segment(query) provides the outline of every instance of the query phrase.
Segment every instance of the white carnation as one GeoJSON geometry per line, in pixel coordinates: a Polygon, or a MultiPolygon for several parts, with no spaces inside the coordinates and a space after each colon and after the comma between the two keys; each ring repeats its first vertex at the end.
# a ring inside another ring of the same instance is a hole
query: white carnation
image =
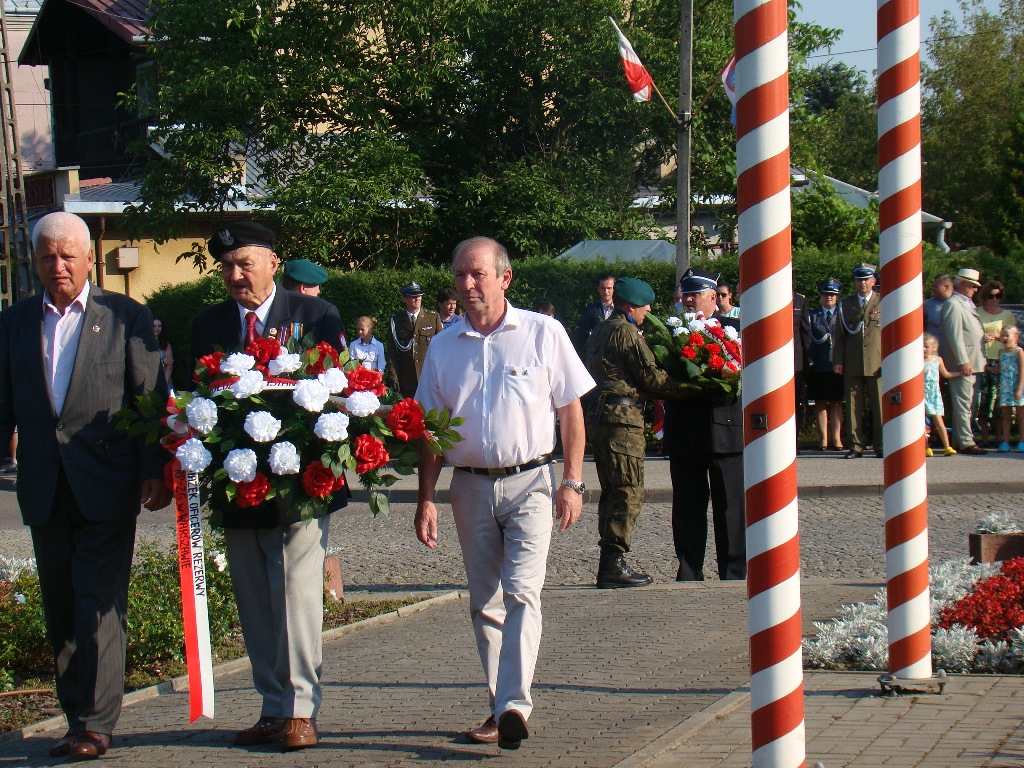
{"type": "Polygon", "coordinates": [[[220,367],[222,372],[236,376],[240,376],[245,372],[253,369],[256,361],[254,357],[243,353],[233,353],[223,360],[220,367]]]}
{"type": "Polygon", "coordinates": [[[672,332],[673,336],[679,336],[687,332],[685,328],[680,326],[681,327],[675,327],[672,332]]]}
{"type": "Polygon", "coordinates": [[[300,458],[296,447],[290,442],[284,441],[273,445],[270,450],[269,459],[269,464],[272,472],[277,475],[298,474],[301,468],[300,458]]]}
{"type": "Polygon", "coordinates": [[[212,461],[212,455],[199,439],[191,438],[180,445],[177,449],[175,454],[184,471],[190,473],[198,473],[207,468],[212,461]]]}
{"type": "Polygon", "coordinates": [[[208,434],[218,422],[217,405],[211,400],[196,396],[186,407],[185,412],[190,426],[203,434],[208,434]]]}
{"type": "Polygon", "coordinates": [[[227,566],[227,559],[225,553],[218,551],[214,551],[212,559],[218,572],[223,572],[227,566]]]}
{"type": "Polygon", "coordinates": [[[706,325],[703,319],[695,318],[688,323],[688,327],[691,332],[701,332],[705,329],[706,325]]]}
{"type": "Polygon", "coordinates": [[[739,333],[732,325],[724,327],[724,333],[727,339],[734,341],[739,338],[739,333]]]}
{"type": "Polygon", "coordinates": [[[328,368],[324,373],[319,374],[318,381],[332,394],[340,394],[348,385],[348,381],[343,371],[337,367],[328,368]]]}
{"type": "Polygon", "coordinates": [[[234,384],[231,385],[230,389],[237,398],[246,398],[259,393],[265,388],[265,382],[262,373],[254,370],[250,370],[242,373],[234,384]]]}
{"type": "Polygon", "coordinates": [[[326,387],[318,381],[309,379],[297,381],[292,398],[301,407],[312,413],[320,412],[330,397],[330,393],[326,387]]]}
{"type": "Polygon", "coordinates": [[[348,427],[350,420],[346,414],[340,413],[326,413],[320,415],[314,427],[314,433],[323,440],[331,442],[340,442],[348,438],[348,427]]]}
{"type": "Polygon", "coordinates": [[[223,465],[232,481],[236,483],[253,481],[256,475],[257,459],[255,452],[250,449],[233,449],[228,454],[224,461],[223,465]]]}
{"type": "Polygon", "coordinates": [[[682,321],[679,317],[675,316],[671,316],[666,319],[665,323],[668,327],[673,328],[677,328],[682,325],[682,321]]]}
{"type": "Polygon", "coordinates": [[[26,603],[27,599],[25,595],[21,593],[14,593],[14,599],[16,604],[22,605],[26,603]]]}
{"type": "Polygon", "coordinates": [[[281,428],[281,421],[273,417],[273,415],[265,411],[251,412],[247,415],[244,424],[244,429],[249,436],[254,440],[258,442],[269,442],[275,439],[279,433],[281,428]]]}
{"type": "Polygon", "coordinates": [[[299,369],[302,364],[300,354],[283,352],[274,359],[269,362],[268,369],[271,375],[278,376],[283,373],[290,373],[299,369]]]}
{"type": "Polygon", "coordinates": [[[380,408],[380,402],[376,395],[371,392],[365,391],[355,392],[347,398],[345,406],[349,413],[355,416],[362,417],[373,415],[380,408]]]}

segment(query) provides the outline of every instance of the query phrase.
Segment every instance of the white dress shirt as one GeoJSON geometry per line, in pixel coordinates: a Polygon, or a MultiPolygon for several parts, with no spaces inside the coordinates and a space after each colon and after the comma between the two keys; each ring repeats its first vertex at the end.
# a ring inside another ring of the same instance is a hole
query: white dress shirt
{"type": "Polygon", "coordinates": [[[490,468],[511,467],[527,462],[552,451],[555,445],[555,410],[570,403],[593,388],[596,384],[577,354],[562,324],[550,317],[512,307],[506,300],[506,315],[500,326],[485,337],[473,328],[471,318],[434,337],[426,355],[416,397],[427,411],[433,408],[447,408],[453,416],[467,419],[458,429],[464,439],[444,454],[451,465],[490,468]]]}
{"type": "Polygon", "coordinates": [[[56,307],[45,290],[42,297],[43,305],[42,338],[44,363],[46,378],[55,412],[59,416],[62,412],[70,383],[81,335],[84,316],[91,283],[87,281],[81,292],[63,312],[56,307]]]}
{"type": "Polygon", "coordinates": [[[236,304],[239,311],[241,334],[243,345],[245,344],[246,334],[246,317],[251,310],[257,314],[256,333],[257,337],[262,336],[270,309],[276,295],[277,287],[275,282],[271,295],[259,306],[254,311],[244,307],[240,304],[236,304]]]}

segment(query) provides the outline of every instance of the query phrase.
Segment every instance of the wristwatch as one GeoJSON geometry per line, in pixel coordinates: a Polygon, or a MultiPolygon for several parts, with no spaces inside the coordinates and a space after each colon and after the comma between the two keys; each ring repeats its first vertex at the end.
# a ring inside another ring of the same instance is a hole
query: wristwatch
{"type": "Polygon", "coordinates": [[[581,495],[585,494],[586,487],[584,481],[575,481],[562,478],[561,485],[568,487],[575,491],[581,495]]]}

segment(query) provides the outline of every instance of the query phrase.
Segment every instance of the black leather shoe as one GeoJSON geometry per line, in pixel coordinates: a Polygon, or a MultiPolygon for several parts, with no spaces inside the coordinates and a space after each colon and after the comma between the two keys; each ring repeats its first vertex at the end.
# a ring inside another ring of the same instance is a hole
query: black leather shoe
{"type": "Polygon", "coordinates": [[[498,746],[503,749],[510,750],[515,750],[519,748],[522,740],[528,739],[529,733],[526,721],[522,714],[516,709],[509,709],[501,715],[498,721],[498,746]]]}
{"type": "Polygon", "coordinates": [[[884,458],[884,453],[882,448],[876,448],[875,451],[875,456],[878,458],[884,458]]]}
{"type": "Polygon", "coordinates": [[[844,459],[852,459],[861,458],[863,454],[862,449],[851,449],[845,454],[844,459]]]}
{"type": "Polygon", "coordinates": [[[653,582],[653,578],[647,574],[635,570],[626,563],[622,552],[612,547],[602,547],[596,586],[601,589],[625,588],[646,586],[653,582]]]}

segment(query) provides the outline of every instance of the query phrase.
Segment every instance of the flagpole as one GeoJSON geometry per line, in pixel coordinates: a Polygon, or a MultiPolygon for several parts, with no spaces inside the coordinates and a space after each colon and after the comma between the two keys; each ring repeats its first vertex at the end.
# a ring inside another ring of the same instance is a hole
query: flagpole
{"type": "Polygon", "coordinates": [[[680,45],[679,106],[676,118],[678,123],[677,146],[677,200],[676,223],[676,283],[690,266],[690,236],[691,166],[692,78],[693,30],[693,0],[684,0],[681,4],[680,45]]]}
{"type": "Polygon", "coordinates": [[[678,115],[676,113],[671,107],[656,84],[653,78],[651,83],[655,91],[671,115],[674,120],[678,120],[678,115]]]}

